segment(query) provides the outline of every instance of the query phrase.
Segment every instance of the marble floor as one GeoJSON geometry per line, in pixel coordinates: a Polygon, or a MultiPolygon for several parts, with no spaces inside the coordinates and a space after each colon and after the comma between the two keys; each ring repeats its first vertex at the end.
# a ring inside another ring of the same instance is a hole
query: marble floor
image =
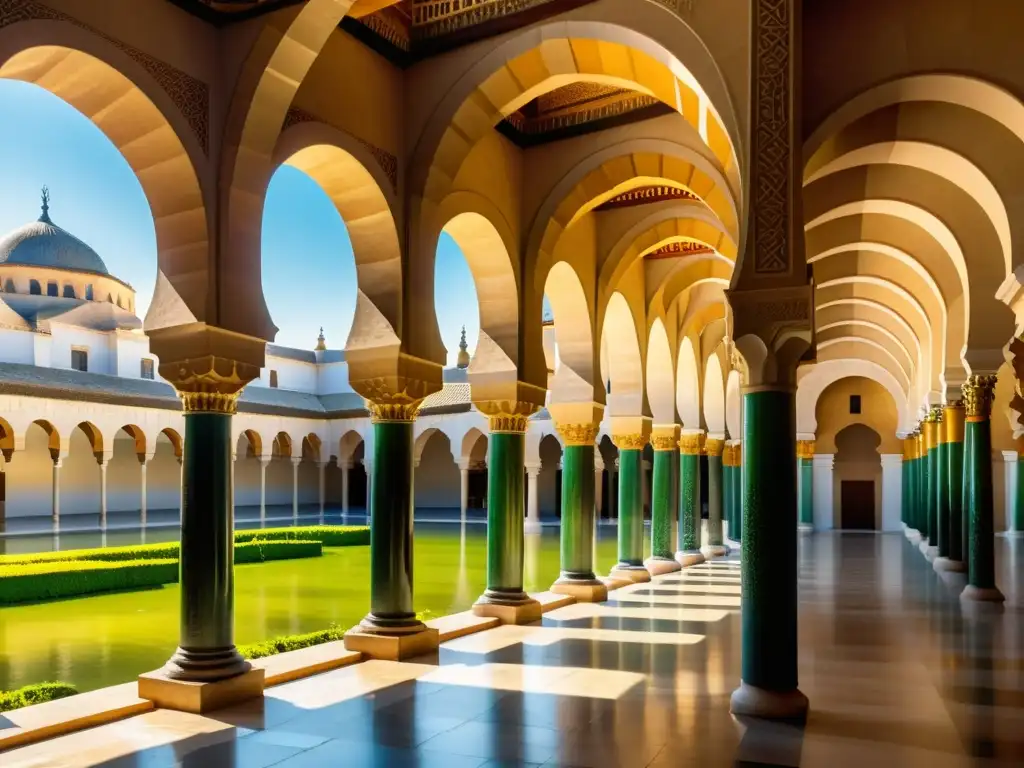
{"type": "Polygon", "coordinates": [[[1020,603],[1022,571],[1016,558],[1019,539],[998,542],[1001,581],[1010,599],[1003,614],[963,614],[955,593],[901,535],[830,535],[807,536],[800,544],[801,689],[810,697],[811,711],[806,727],[736,720],[728,714],[728,696],[738,682],[740,657],[740,586],[738,562],[718,561],[614,592],[607,604],[575,604],[546,614],[541,625],[503,628],[445,643],[437,655],[410,663],[368,662],[270,689],[263,701],[203,716],[160,711],[1,754],[3,768],[54,766],[101,766],[105,768],[353,766],[439,768],[536,765],[650,767],[772,765],[870,768],[1024,765],[1024,617],[1020,603]]]}

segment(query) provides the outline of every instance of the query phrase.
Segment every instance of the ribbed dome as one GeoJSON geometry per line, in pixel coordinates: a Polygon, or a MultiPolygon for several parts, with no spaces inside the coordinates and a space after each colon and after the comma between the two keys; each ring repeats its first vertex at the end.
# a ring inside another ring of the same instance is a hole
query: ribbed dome
{"type": "Polygon", "coordinates": [[[0,263],[15,264],[43,267],[50,267],[109,275],[107,268],[98,254],[89,246],[51,221],[48,212],[48,196],[44,195],[41,215],[38,221],[27,224],[0,238],[0,263]]]}

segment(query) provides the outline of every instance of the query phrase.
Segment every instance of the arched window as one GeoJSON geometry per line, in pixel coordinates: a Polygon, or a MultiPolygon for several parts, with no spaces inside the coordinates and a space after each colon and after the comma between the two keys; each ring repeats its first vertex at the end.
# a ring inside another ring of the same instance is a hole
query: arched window
{"type": "Polygon", "coordinates": [[[108,293],[107,302],[111,304],[115,303],[114,302],[113,297],[112,295],[108,293]]]}
{"type": "Polygon", "coordinates": [[[59,287],[57,281],[48,281],[47,286],[47,296],[54,297],[59,297],[59,287]]]}
{"type": "Polygon", "coordinates": [[[4,291],[10,293],[16,293],[16,287],[14,282],[12,278],[7,278],[4,285],[4,291]]]}
{"type": "Polygon", "coordinates": [[[121,296],[119,295],[116,302],[118,307],[124,309],[121,296]]]}
{"type": "Polygon", "coordinates": [[[85,300],[91,301],[94,299],[93,286],[90,284],[88,284],[85,289],[85,300]]]}
{"type": "Polygon", "coordinates": [[[72,299],[76,298],[75,291],[73,286],[69,284],[65,284],[63,288],[63,297],[72,299]]]}
{"type": "Polygon", "coordinates": [[[31,279],[29,285],[29,291],[31,295],[41,295],[42,293],[41,286],[38,280],[31,279]]]}

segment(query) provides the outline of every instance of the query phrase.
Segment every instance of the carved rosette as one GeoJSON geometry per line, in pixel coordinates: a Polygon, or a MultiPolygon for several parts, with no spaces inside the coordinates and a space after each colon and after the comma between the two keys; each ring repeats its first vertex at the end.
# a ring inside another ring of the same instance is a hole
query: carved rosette
{"type": "Polygon", "coordinates": [[[978,422],[990,420],[997,379],[996,375],[971,375],[962,387],[966,411],[966,422],[978,422]]]}
{"type": "Polygon", "coordinates": [[[600,425],[591,423],[581,423],[579,424],[556,424],[556,428],[567,447],[572,446],[591,446],[595,444],[600,425]]]}
{"type": "Polygon", "coordinates": [[[522,401],[487,401],[476,404],[478,409],[488,417],[489,425],[489,431],[493,434],[524,434],[528,429],[530,417],[539,409],[536,404],[522,401]]]}
{"type": "Polygon", "coordinates": [[[704,450],[706,455],[710,457],[718,457],[722,455],[725,446],[725,442],[723,439],[715,438],[709,438],[705,441],[704,450]]]}
{"type": "Polygon", "coordinates": [[[678,447],[681,454],[698,456],[701,455],[702,447],[703,435],[699,433],[691,433],[687,434],[683,434],[679,440],[678,447]]]}
{"type": "Polygon", "coordinates": [[[796,447],[797,459],[813,459],[815,452],[815,441],[811,440],[798,440],[796,447]]]}
{"type": "Polygon", "coordinates": [[[612,434],[612,443],[620,450],[642,450],[649,443],[649,438],[642,433],[626,433],[622,434],[612,434]]]}

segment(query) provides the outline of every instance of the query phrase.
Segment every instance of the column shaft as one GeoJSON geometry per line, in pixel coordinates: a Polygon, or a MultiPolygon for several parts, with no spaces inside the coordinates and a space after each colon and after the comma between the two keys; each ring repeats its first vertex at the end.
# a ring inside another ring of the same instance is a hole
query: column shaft
{"type": "Polygon", "coordinates": [[[747,685],[779,694],[797,690],[797,547],[795,401],[792,391],[764,390],[744,394],[743,489],[745,502],[743,526],[745,534],[742,545],[742,680],[747,685]]]}
{"type": "Polygon", "coordinates": [[[108,499],[107,478],[107,462],[104,460],[99,463],[100,481],[100,525],[101,529],[105,529],[107,525],[108,499]]]}
{"type": "Polygon", "coordinates": [[[708,463],[708,523],[707,527],[708,537],[708,545],[713,554],[721,555],[727,553],[723,543],[723,500],[722,451],[725,443],[720,439],[713,439],[709,438],[706,442],[706,451],[708,463]]]}
{"type": "Polygon", "coordinates": [[[293,457],[291,460],[293,471],[292,473],[293,477],[293,520],[297,520],[299,508],[298,497],[298,471],[301,458],[297,459],[293,457]]]}
{"type": "Polygon", "coordinates": [[[932,410],[935,423],[935,440],[930,458],[932,462],[935,500],[935,527],[936,539],[933,543],[936,547],[936,557],[948,559],[949,551],[949,530],[950,522],[949,509],[948,480],[947,476],[948,464],[946,445],[945,427],[943,423],[943,412],[941,407],[937,407],[932,410]]]}
{"type": "Polygon", "coordinates": [[[146,461],[140,462],[140,518],[141,526],[145,528],[147,521],[148,504],[147,495],[147,489],[148,465],[146,461]]]}
{"type": "Polygon", "coordinates": [[[800,483],[800,500],[799,521],[800,527],[813,530],[814,526],[813,499],[813,458],[801,457],[798,460],[800,483]]]}
{"type": "Polygon", "coordinates": [[[733,533],[734,525],[732,516],[733,512],[733,487],[732,480],[733,470],[731,454],[732,454],[731,446],[727,446],[723,449],[722,464],[722,486],[723,507],[722,511],[723,523],[723,541],[731,538],[733,533]]]}
{"type": "Polygon", "coordinates": [[[53,528],[59,527],[60,509],[60,471],[62,460],[58,458],[53,461],[52,476],[52,486],[51,509],[53,528]]]}
{"type": "Polygon", "coordinates": [[[674,436],[667,442],[668,447],[657,447],[654,453],[653,476],[651,546],[652,557],[656,559],[673,560],[674,555],[672,535],[672,525],[677,513],[678,496],[674,492],[673,475],[677,452],[677,441],[674,436]]]}
{"type": "Polygon", "coordinates": [[[468,503],[469,497],[469,469],[467,465],[460,468],[460,519],[465,520],[467,516],[468,503]]]}
{"type": "MultiPolygon", "coordinates": [[[[350,467],[348,464],[344,464],[340,467],[342,475],[341,491],[342,497],[342,514],[347,516],[349,509],[349,491],[350,467]]],[[[262,498],[262,483],[261,485],[261,500],[262,498]]]]}
{"type": "Polygon", "coordinates": [[[233,539],[231,414],[222,412],[192,411],[186,408],[182,487],[183,501],[179,568],[181,611],[179,647],[164,669],[170,678],[196,681],[225,679],[245,672],[249,667],[236,650],[233,637],[233,539]]]}
{"type": "Polygon", "coordinates": [[[391,421],[383,420],[375,421],[372,466],[374,470],[370,476],[371,561],[370,612],[362,621],[361,630],[381,633],[418,631],[423,625],[416,619],[413,601],[413,423],[412,419],[391,421]]]}
{"type": "Polygon", "coordinates": [[[679,443],[679,520],[677,548],[677,558],[681,563],[691,564],[703,561],[703,556],[700,551],[700,479],[700,434],[690,433],[682,436],[679,443]]]}
{"type": "Polygon", "coordinates": [[[594,504],[594,461],[595,447],[592,442],[587,445],[567,444],[563,453],[562,464],[561,515],[561,580],[592,582],[596,580],[593,569],[594,504]]]}
{"type": "Polygon", "coordinates": [[[619,448],[619,475],[618,568],[643,568],[643,539],[644,533],[641,479],[642,465],[642,450],[634,448],[619,448]]]}
{"type": "Polygon", "coordinates": [[[938,539],[937,472],[937,425],[930,414],[923,425],[925,453],[923,455],[924,494],[926,521],[927,544],[925,552],[932,560],[937,552],[938,539]]]}
{"type": "Polygon", "coordinates": [[[259,457],[260,471],[260,517],[261,523],[265,522],[266,514],[266,484],[265,479],[268,460],[263,457],[259,457]]]}
{"type": "Polygon", "coordinates": [[[321,525],[324,521],[325,507],[326,483],[325,473],[326,467],[326,462],[318,462],[318,480],[319,502],[319,512],[321,525]]]}
{"type": "Polygon", "coordinates": [[[1024,533],[1024,452],[1018,452],[1016,492],[1013,499],[1011,523],[1010,529],[1013,533],[1018,534],[1024,533]]]}
{"type": "Polygon", "coordinates": [[[945,470],[946,486],[943,490],[948,501],[948,558],[951,562],[951,570],[964,570],[965,553],[964,546],[963,469],[964,449],[965,413],[962,401],[948,405],[944,410],[945,456],[946,465],[945,470]]]}

